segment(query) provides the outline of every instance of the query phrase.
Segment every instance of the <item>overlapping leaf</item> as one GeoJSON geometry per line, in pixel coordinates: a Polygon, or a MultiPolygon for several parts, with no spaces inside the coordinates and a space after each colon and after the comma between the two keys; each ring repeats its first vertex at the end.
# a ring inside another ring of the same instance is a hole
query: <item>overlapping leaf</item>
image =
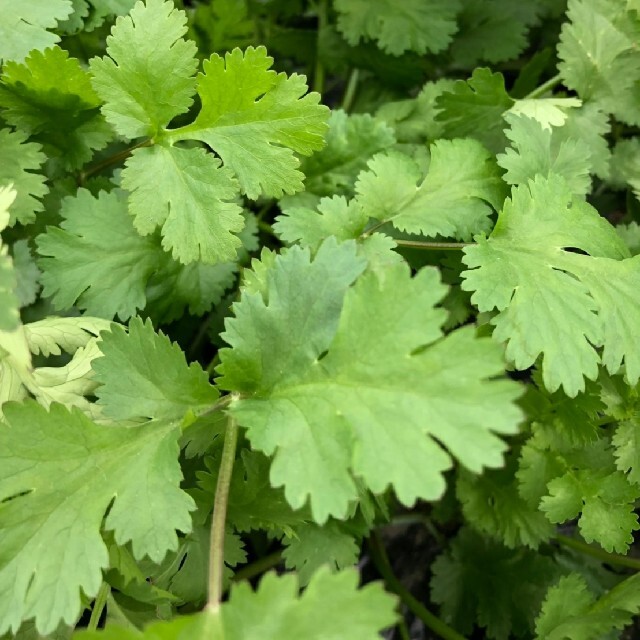
{"type": "MultiPolygon", "coordinates": [[[[0,238],[0,331],[12,331],[17,328],[19,321],[19,301],[16,295],[16,276],[11,258],[7,255],[7,248],[2,246],[2,241],[0,238]]],[[[0,190],[0,233],[8,225],[10,216],[9,209],[15,199],[16,193],[10,186],[2,186],[0,190]]]]}
{"type": "Polygon", "coordinates": [[[236,49],[222,57],[214,53],[203,65],[204,72],[198,76],[198,93],[203,107],[193,124],[170,132],[170,140],[198,139],[214,150],[234,173],[247,196],[255,199],[260,195],[277,196],[302,190],[303,174],[298,170],[299,162],[294,154],[309,155],[323,146],[329,112],[327,108],[319,104],[319,93],[307,93],[307,87],[304,76],[279,74],[270,69],[274,60],[268,56],[264,47],[248,47],[244,53],[236,49]]]}
{"type": "Polygon", "coordinates": [[[500,313],[491,321],[495,325],[494,338],[507,344],[506,354],[518,369],[530,368],[541,354],[544,383],[551,392],[561,387],[572,397],[585,388],[584,377],[595,380],[601,361],[612,374],[620,370],[624,361],[627,379],[633,384],[640,378],[640,351],[634,329],[640,321],[634,293],[640,284],[640,260],[628,257],[629,252],[611,226],[589,205],[573,197],[564,180],[556,176],[546,179],[539,177],[523,186],[515,188],[499,216],[497,224],[489,239],[478,237],[478,244],[465,248],[464,262],[469,268],[463,275],[463,289],[474,292],[471,300],[482,312],[497,309],[500,313]],[[567,249],[577,249],[585,255],[567,249]]]}
{"type": "Polygon", "coordinates": [[[80,589],[90,596],[97,594],[108,559],[107,549],[100,535],[102,521],[109,508],[104,526],[115,531],[116,542],[131,542],[134,554],[139,559],[146,555],[159,562],[167,550],[177,548],[176,530],[188,531],[191,527],[189,513],[194,503],[179,487],[181,473],[178,461],[177,428],[156,423],[134,428],[97,426],[78,411],[71,412],[59,405],[52,405],[50,412],[32,402],[4,406],[6,425],[0,431],[0,467],[3,537],[0,553],[0,633],[17,629],[22,621],[34,617],[40,633],[52,632],[62,622],[73,624],[81,610],[80,589]]]}
{"type": "Polygon", "coordinates": [[[388,268],[382,282],[372,273],[363,276],[351,291],[346,290],[364,266],[356,256],[354,244],[325,241],[311,263],[308,252],[293,247],[267,271],[264,295],[247,293],[235,308],[236,318],[228,322],[225,338],[233,348],[221,352],[221,387],[242,392],[246,397],[231,404],[231,411],[246,429],[253,447],[275,456],[270,477],[275,486],[284,485],[286,498],[294,508],[302,506],[309,496],[315,521],[323,523],[329,515],[344,517],[350,502],[358,497],[354,476],[362,479],[368,488],[378,494],[392,484],[401,502],[409,505],[418,497],[434,499],[444,491],[442,472],[451,465],[451,459],[434,437],[465,466],[476,472],[487,466],[500,466],[504,444],[497,435],[516,431],[520,413],[511,402],[518,396],[517,386],[503,380],[490,380],[503,370],[499,353],[488,340],[477,340],[471,327],[453,333],[441,340],[445,311],[433,308],[446,292],[434,270],[425,269],[412,279],[403,264],[388,268]],[[465,395],[456,394],[460,383],[464,383],[465,395]]]}

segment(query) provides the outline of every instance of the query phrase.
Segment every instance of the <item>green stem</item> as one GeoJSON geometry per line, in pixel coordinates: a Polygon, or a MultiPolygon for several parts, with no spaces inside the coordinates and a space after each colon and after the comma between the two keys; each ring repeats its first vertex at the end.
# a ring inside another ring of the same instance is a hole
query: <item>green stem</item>
{"type": "Polygon", "coordinates": [[[108,608],[110,621],[115,622],[118,626],[135,631],[139,631],[137,627],[129,620],[120,607],[111,593],[107,600],[107,606],[108,608]]]}
{"type": "Polygon", "coordinates": [[[405,621],[402,617],[397,625],[398,630],[401,640],[411,640],[410,634],[405,621]]]}
{"type": "Polygon", "coordinates": [[[349,112],[352,106],[355,96],[359,78],[359,69],[355,68],[351,70],[346,87],[341,107],[345,112],[349,112]]]}
{"type": "Polygon", "coordinates": [[[610,553],[581,541],[558,533],[555,538],[560,544],[591,556],[609,564],[621,566],[640,571],[640,560],[613,553],[610,553]]]}
{"type": "Polygon", "coordinates": [[[318,36],[316,46],[316,59],[314,75],[314,91],[322,94],[324,90],[325,74],[325,69],[320,59],[319,50],[320,38],[322,33],[326,27],[328,10],[327,5],[327,0],[319,0],[317,10],[318,16],[318,23],[317,30],[318,36]]]}
{"type": "Polygon", "coordinates": [[[442,242],[430,242],[395,239],[394,241],[398,246],[426,250],[461,250],[472,243],[442,242]]]}
{"type": "Polygon", "coordinates": [[[557,74],[535,89],[525,96],[525,99],[532,99],[537,98],[543,95],[547,92],[551,90],[561,83],[562,79],[561,75],[557,74]]]}
{"type": "Polygon", "coordinates": [[[78,183],[82,186],[85,182],[87,178],[114,164],[116,164],[128,158],[135,150],[139,148],[153,145],[153,141],[150,138],[110,156],[99,162],[80,172],[78,176],[78,183]]]}
{"type": "Polygon", "coordinates": [[[390,590],[397,594],[405,605],[432,631],[445,640],[465,640],[463,636],[450,627],[427,609],[404,587],[394,574],[382,542],[378,534],[374,531],[369,539],[369,549],[373,562],[390,590]]]}
{"type": "Polygon", "coordinates": [[[204,416],[209,415],[225,408],[229,405],[234,398],[234,396],[230,394],[221,398],[214,404],[206,410],[201,413],[200,417],[204,416]]]}
{"type": "Polygon", "coordinates": [[[278,550],[251,563],[238,570],[234,575],[232,579],[233,582],[239,582],[245,580],[249,580],[277,566],[282,560],[282,551],[278,550]]]}
{"type": "Polygon", "coordinates": [[[277,237],[272,225],[260,219],[258,219],[257,222],[258,228],[265,233],[272,236],[277,237]]]}
{"type": "Polygon", "coordinates": [[[224,545],[226,516],[231,478],[235,459],[238,434],[238,426],[237,421],[229,415],[225,436],[215,496],[211,527],[209,557],[208,597],[207,608],[216,613],[221,605],[223,591],[224,555],[224,545]]]}
{"type": "Polygon", "coordinates": [[[103,581],[96,597],[94,601],[88,626],[88,630],[93,631],[97,630],[99,622],[105,607],[106,603],[111,591],[110,585],[106,582],[103,581]]]}

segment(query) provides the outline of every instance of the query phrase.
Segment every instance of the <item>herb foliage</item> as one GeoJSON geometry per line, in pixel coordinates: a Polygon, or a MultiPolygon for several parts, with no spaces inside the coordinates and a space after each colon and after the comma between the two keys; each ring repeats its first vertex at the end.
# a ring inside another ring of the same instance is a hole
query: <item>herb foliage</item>
{"type": "Polygon", "coordinates": [[[408,638],[411,621],[438,637],[589,639],[628,637],[640,608],[636,533],[640,478],[640,3],[633,0],[210,0],[0,0],[0,636],[9,639],[336,639],[408,638]],[[408,547],[414,580],[390,548],[407,521],[429,539],[427,550],[408,547]]]}

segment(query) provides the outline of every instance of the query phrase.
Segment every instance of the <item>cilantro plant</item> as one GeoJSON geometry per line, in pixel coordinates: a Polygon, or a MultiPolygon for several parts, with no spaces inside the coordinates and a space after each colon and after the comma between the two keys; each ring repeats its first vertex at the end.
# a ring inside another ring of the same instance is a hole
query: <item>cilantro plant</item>
{"type": "Polygon", "coordinates": [[[21,639],[346,640],[440,638],[581,640],[637,637],[640,600],[637,509],[640,485],[640,1],[615,0],[0,0],[0,637],[21,639]]]}

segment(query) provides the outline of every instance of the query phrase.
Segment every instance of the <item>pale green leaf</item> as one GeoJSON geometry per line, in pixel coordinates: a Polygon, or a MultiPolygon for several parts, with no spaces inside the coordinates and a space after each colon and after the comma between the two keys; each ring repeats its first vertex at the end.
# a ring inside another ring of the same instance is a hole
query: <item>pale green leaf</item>
{"type": "Polygon", "coordinates": [[[531,118],[535,120],[541,124],[543,128],[549,130],[553,127],[558,127],[564,125],[569,115],[568,110],[582,106],[582,101],[576,98],[538,98],[536,99],[522,99],[516,100],[514,104],[507,112],[531,118]]]}
{"type": "Polygon", "coordinates": [[[640,351],[634,328],[640,321],[634,293],[640,285],[640,261],[632,257],[613,228],[590,205],[573,197],[564,180],[553,175],[548,179],[539,177],[525,185],[515,188],[500,213],[496,227],[488,239],[478,237],[478,243],[465,248],[464,262],[470,268],[463,273],[462,289],[473,292],[472,301],[482,312],[497,309],[500,313],[491,321],[495,326],[494,339],[506,343],[506,356],[519,369],[527,369],[541,354],[544,384],[551,392],[561,387],[572,397],[585,388],[584,378],[596,379],[600,361],[613,373],[619,371],[624,360],[627,378],[633,385],[640,377],[640,351]],[[567,251],[576,248],[589,255],[567,251]],[[603,345],[602,355],[595,349],[603,345]]]}
{"type": "Polygon", "coordinates": [[[516,432],[520,411],[511,403],[519,393],[516,385],[504,380],[491,380],[502,371],[501,355],[488,339],[477,340],[471,327],[453,333],[441,340],[445,311],[433,307],[446,293],[434,269],[424,269],[413,279],[402,263],[389,268],[382,282],[372,273],[363,276],[345,296],[346,288],[362,269],[352,243],[337,244],[328,239],[310,263],[308,252],[294,247],[276,260],[266,276],[265,296],[247,293],[235,308],[236,318],[228,321],[225,338],[232,348],[221,351],[221,387],[242,392],[246,397],[231,404],[231,411],[246,429],[253,447],[275,456],[270,473],[273,486],[284,486],[288,502],[297,509],[310,497],[314,519],[321,524],[331,515],[344,518],[350,501],[359,498],[354,478],[358,476],[373,493],[381,493],[391,484],[401,502],[410,506],[417,498],[438,499],[445,487],[442,472],[452,464],[442,445],[467,468],[476,472],[487,466],[500,466],[505,445],[496,434],[516,432]],[[461,383],[466,393],[457,393],[461,383]]]}
{"type": "Polygon", "coordinates": [[[408,156],[395,152],[375,156],[368,164],[369,170],[360,174],[356,186],[357,200],[367,215],[383,222],[390,222],[399,230],[430,237],[441,236],[470,240],[472,236],[480,232],[490,230],[492,207],[499,208],[504,198],[504,187],[497,168],[486,149],[475,140],[439,140],[431,146],[431,160],[425,177],[418,164],[408,156]]]}
{"type": "Polygon", "coordinates": [[[36,626],[42,634],[55,630],[59,623],[74,624],[81,611],[80,589],[91,598],[97,593],[102,580],[101,570],[107,566],[108,552],[99,532],[106,510],[110,509],[103,526],[115,532],[115,539],[121,545],[131,540],[134,556],[139,559],[147,555],[155,561],[160,561],[167,550],[178,548],[176,529],[187,532],[192,527],[189,513],[194,503],[179,487],[181,472],[178,462],[177,427],[155,423],[135,428],[98,426],[76,410],[71,412],[59,405],[52,405],[50,412],[32,402],[4,406],[6,426],[0,430],[3,543],[0,549],[0,633],[19,627],[21,621],[35,617],[36,626]]]}

